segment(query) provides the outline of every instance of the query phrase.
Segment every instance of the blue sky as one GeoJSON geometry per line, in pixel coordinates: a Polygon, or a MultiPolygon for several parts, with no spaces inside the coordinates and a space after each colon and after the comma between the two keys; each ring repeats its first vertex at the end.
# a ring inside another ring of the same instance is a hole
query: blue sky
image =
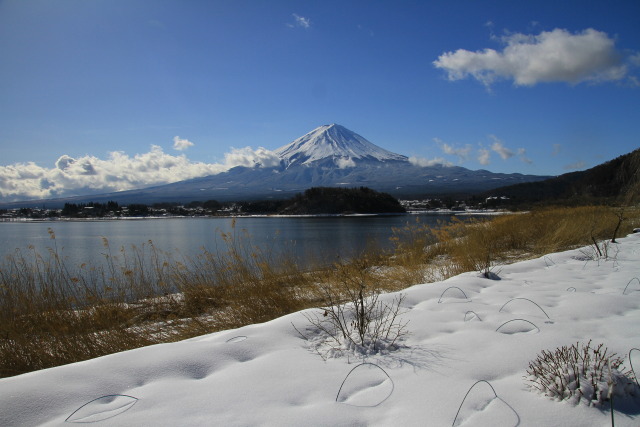
{"type": "Polygon", "coordinates": [[[640,1],[363,1],[29,0],[0,0],[0,199],[48,197],[90,189],[125,189],[214,173],[237,164],[248,164],[323,124],[339,123],[386,149],[415,158],[418,162],[442,161],[472,169],[554,175],[587,168],[640,147],[640,1]]]}

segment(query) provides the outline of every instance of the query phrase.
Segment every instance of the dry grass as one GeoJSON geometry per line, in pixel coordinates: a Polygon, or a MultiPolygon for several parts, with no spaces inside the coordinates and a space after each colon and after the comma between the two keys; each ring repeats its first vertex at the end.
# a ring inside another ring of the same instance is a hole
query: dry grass
{"type": "MultiPolygon", "coordinates": [[[[203,251],[198,257],[178,259],[156,248],[152,242],[113,253],[106,238],[104,262],[100,265],[71,266],[57,251],[54,232],[50,231],[52,248],[44,256],[33,249],[17,250],[0,263],[0,376],[9,376],[86,359],[155,343],[173,341],[211,332],[269,320],[301,309],[341,302],[348,295],[339,295],[345,280],[344,274],[352,269],[366,273],[366,281],[378,291],[395,291],[412,285],[441,279],[465,271],[491,272],[496,266],[518,259],[590,244],[595,240],[612,239],[621,211],[605,207],[549,208],[533,212],[459,221],[433,228],[416,221],[395,232],[395,249],[387,254],[373,247],[361,255],[328,267],[299,267],[290,253],[275,257],[276,251],[252,247],[249,237],[241,233],[224,234],[225,248],[212,252],[203,251]],[[327,289],[335,300],[327,301],[327,289]]],[[[624,221],[618,233],[621,237],[640,225],[640,210],[624,209],[624,221]]]]}
{"type": "Polygon", "coordinates": [[[60,256],[55,247],[55,235],[50,231],[53,246],[44,257],[31,248],[26,252],[17,250],[13,255],[6,257],[0,269],[0,375],[7,376],[95,357],[119,351],[159,342],[157,337],[140,333],[130,326],[141,312],[147,309],[141,301],[144,296],[163,294],[163,288],[159,274],[138,273],[144,269],[140,261],[145,258],[144,249],[134,251],[135,257],[124,254],[125,263],[107,253],[104,265],[98,268],[84,265],[71,269],[60,256]]]}
{"type": "Polygon", "coordinates": [[[508,214],[491,217],[475,217],[464,220],[455,219],[449,223],[441,223],[438,227],[430,228],[418,222],[411,223],[397,233],[395,254],[388,261],[384,279],[389,291],[414,284],[441,280],[468,271],[479,271],[489,277],[499,273],[500,266],[519,260],[538,257],[548,253],[589,245],[596,250],[594,243],[601,247],[605,256],[607,247],[600,242],[612,240],[618,226],[617,237],[624,236],[640,226],[640,209],[636,207],[616,208],[601,206],[581,207],[551,207],[524,213],[508,214]],[[625,219],[620,223],[619,218],[625,219]]]}

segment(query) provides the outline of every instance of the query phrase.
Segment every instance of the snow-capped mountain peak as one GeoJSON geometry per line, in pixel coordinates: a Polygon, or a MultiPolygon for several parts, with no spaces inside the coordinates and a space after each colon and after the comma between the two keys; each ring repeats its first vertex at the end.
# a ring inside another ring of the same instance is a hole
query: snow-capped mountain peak
{"type": "Polygon", "coordinates": [[[339,167],[354,166],[355,162],[366,161],[378,161],[382,162],[397,161],[408,161],[407,157],[380,148],[359,135],[342,126],[335,124],[319,126],[305,135],[274,151],[284,162],[288,167],[295,164],[306,165],[328,160],[333,162],[339,167]]]}

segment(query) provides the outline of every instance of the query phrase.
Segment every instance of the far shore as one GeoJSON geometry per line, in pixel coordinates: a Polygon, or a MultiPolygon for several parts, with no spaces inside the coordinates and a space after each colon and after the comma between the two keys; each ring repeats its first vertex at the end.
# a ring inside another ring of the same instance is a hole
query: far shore
{"type": "Polygon", "coordinates": [[[284,214],[249,214],[245,215],[239,214],[198,216],[198,215],[136,216],[102,217],[80,218],[57,217],[39,218],[26,218],[20,217],[4,218],[0,218],[0,223],[14,222],[27,223],[35,222],[39,223],[44,222],[96,222],[130,220],[146,220],[198,218],[204,219],[227,218],[311,218],[316,217],[320,218],[335,217],[339,218],[350,217],[378,217],[399,216],[422,215],[455,215],[459,216],[470,215],[499,215],[509,213],[508,211],[500,210],[463,210],[438,209],[436,210],[411,210],[404,213],[377,213],[309,214],[294,215],[284,214]]]}

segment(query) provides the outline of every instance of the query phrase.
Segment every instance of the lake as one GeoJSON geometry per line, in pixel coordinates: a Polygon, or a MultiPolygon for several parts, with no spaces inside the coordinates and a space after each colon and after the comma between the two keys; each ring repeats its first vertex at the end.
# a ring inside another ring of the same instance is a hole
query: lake
{"type": "Polygon", "coordinates": [[[217,217],[205,218],[130,219],[122,220],[19,222],[0,222],[0,255],[5,256],[19,249],[25,252],[31,246],[42,255],[46,255],[49,248],[56,248],[71,266],[83,263],[99,265],[107,251],[103,244],[103,237],[108,239],[112,253],[116,253],[123,247],[128,250],[134,245],[139,248],[151,241],[157,249],[179,256],[194,257],[206,250],[213,251],[226,249],[221,233],[233,236],[236,241],[247,239],[253,246],[276,254],[286,251],[293,254],[301,265],[305,265],[312,259],[331,262],[340,257],[350,257],[366,249],[370,242],[386,249],[391,248],[390,238],[394,235],[393,229],[403,227],[418,220],[423,224],[434,226],[440,221],[449,221],[452,215],[419,215],[312,217],[238,217],[234,219],[217,217]],[[47,229],[52,229],[55,234],[55,240],[51,239],[47,229]]]}

